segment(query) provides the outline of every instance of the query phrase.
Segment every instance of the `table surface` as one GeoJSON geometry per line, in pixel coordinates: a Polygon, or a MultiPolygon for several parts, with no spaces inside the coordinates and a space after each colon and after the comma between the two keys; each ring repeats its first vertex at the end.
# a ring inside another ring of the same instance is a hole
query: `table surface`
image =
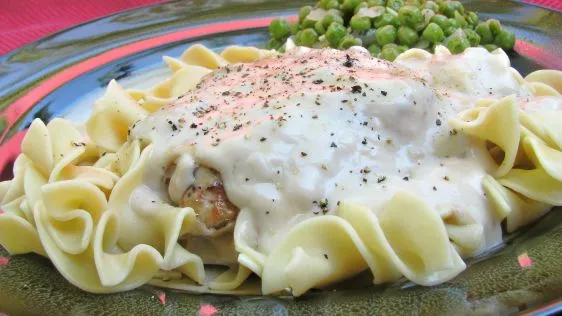
{"type": "MultiPolygon", "coordinates": [[[[0,0],[0,56],[28,43],[63,29],[97,18],[125,10],[141,6],[164,2],[163,0],[123,0],[101,1],[79,0],[0,0]]],[[[527,2],[562,10],[562,0],[524,0],[527,2]]]]}

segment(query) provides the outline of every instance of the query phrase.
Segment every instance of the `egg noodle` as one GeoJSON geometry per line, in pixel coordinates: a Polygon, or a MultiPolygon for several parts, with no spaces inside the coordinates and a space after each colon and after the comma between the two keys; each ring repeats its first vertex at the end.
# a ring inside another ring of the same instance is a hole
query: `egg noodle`
{"type": "MultiPolygon", "coordinates": [[[[409,49],[394,62],[372,66],[392,71],[400,81],[391,81],[387,91],[382,88],[383,79],[374,79],[377,95],[397,98],[370,116],[388,117],[393,120],[382,124],[401,121],[403,124],[392,127],[396,136],[368,152],[352,149],[358,160],[342,163],[345,165],[374,161],[379,158],[364,158],[379,150],[393,167],[401,152],[390,141],[400,144],[400,137],[436,129],[430,143],[422,143],[404,155],[432,155],[427,175],[436,182],[418,181],[415,166],[384,175],[384,170],[363,168],[352,175],[360,180],[353,185],[346,170],[347,187],[357,188],[337,195],[338,204],[334,199],[323,203],[319,195],[312,211],[300,209],[298,191],[306,191],[306,187],[277,189],[296,201],[287,201],[279,216],[262,210],[257,214],[242,178],[238,185],[236,173],[219,163],[239,160],[253,152],[268,154],[267,143],[278,139],[264,136],[238,157],[235,152],[224,161],[229,142],[214,146],[203,144],[209,151],[200,155],[221,172],[229,198],[240,207],[231,235],[224,237],[217,247],[229,244],[236,252],[227,269],[216,268],[192,247],[185,246],[184,237],[197,230],[198,211],[169,201],[174,200],[174,190],[182,190],[182,166],[190,164],[183,152],[160,155],[173,140],[161,138],[173,132],[162,132],[157,113],[183,95],[206,87],[199,87],[207,77],[224,75],[225,65],[282,60],[278,53],[251,47],[229,46],[220,55],[200,45],[189,47],[179,58],[163,57],[173,74],[149,90],[124,90],[116,81],[110,81],[105,93],[95,104],[83,134],[71,122],[58,118],[46,124],[37,119],[30,125],[14,165],[14,179],[0,183],[0,244],[12,254],[37,253],[50,259],[69,282],[88,292],[107,293],[129,290],[145,284],[209,293],[278,294],[288,289],[295,296],[352,277],[369,268],[375,284],[391,282],[403,277],[422,285],[434,285],[450,280],[467,267],[461,258],[469,257],[501,242],[501,223],[505,221],[507,233],[531,223],[562,202],[562,72],[541,69],[524,78],[510,66],[508,58],[501,49],[488,53],[483,48],[470,48],[460,55],[451,55],[445,47],[437,47],[434,55],[418,49],[409,49]],[[142,186],[151,170],[173,162],[177,165],[175,175],[170,176],[169,199],[151,198],[155,193],[142,186]],[[423,106],[451,101],[450,112],[429,117],[423,106]],[[426,69],[418,81],[408,81],[403,70],[426,69]],[[420,107],[405,108],[399,99],[409,103],[420,95],[420,107]],[[473,147],[485,157],[462,158],[473,147]],[[451,149],[445,140],[456,137],[459,148],[451,149]],[[482,78],[497,86],[488,94],[482,78]],[[450,162],[450,175],[438,172],[450,162]],[[383,192],[371,201],[368,192],[383,192]],[[463,192],[464,181],[475,184],[463,192]]],[[[257,155],[252,165],[237,164],[238,170],[275,171],[272,161],[257,155]]],[[[328,164],[336,158],[313,162],[322,167],[307,176],[308,168],[294,165],[305,181],[333,167],[328,164]]],[[[339,132],[343,129],[334,118],[341,113],[344,124],[347,108],[322,121],[339,132]]],[[[312,150],[299,149],[295,161],[316,159],[312,150]]],[[[362,139],[364,143],[377,141],[350,130],[349,139],[362,139]]],[[[188,128],[178,134],[182,142],[199,132],[188,128]]],[[[298,126],[292,132],[314,131],[316,119],[300,130],[298,126]]],[[[341,96],[343,101],[372,82],[364,78],[365,85],[341,96]]],[[[257,190],[270,180],[252,182],[247,187],[257,190]]],[[[362,52],[350,48],[348,57],[361,59],[362,52]]],[[[294,61],[314,50],[299,48],[294,61]]],[[[331,148],[345,150],[345,137],[331,148]]],[[[314,111],[305,105],[298,111],[314,111]]],[[[282,165],[289,179],[288,165],[282,165]]]]}

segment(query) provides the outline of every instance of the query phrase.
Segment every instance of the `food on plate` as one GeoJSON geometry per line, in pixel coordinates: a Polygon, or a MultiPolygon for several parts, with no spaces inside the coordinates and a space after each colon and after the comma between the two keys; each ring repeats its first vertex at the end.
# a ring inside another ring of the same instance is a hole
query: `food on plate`
{"type": "Polygon", "coordinates": [[[513,32],[502,27],[498,20],[492,19],[481,22],[476,12],[466,10],[460,1],[444,0],[429,1],[423,0],[373,0],[369,1],[353,0],[319,0],[315,6],[305,6],[300,9],[297,22],[291,23],[283,19],[276,19],[271,22],[269,29],[271,37],[268,43],[269,48],[285,51],[287,39],[292,39],[297,45],[318,48],[328,47],[346,49],[352,46],[362,46],[368,49],[372,56],[392,61],[400,54],[411,48],[420,48],[432,52],[438,45],[444,45],[454,54],[460,53],[469,47],[484,47],[490,51],[501,48],[507,51],[513,49],[516,39],[513,32]]]}
{"type": "Polygon", "coordinates": [[[191,46],[180,58],[164,58],[173,74],[150,90],[126,90],[112,80],[82,129],[65,120],[33,121],[22,143],[22,151],[14,165],[14,179],[0,183],[0,243],[12,254],[34,252],[49,258],[64,277],[85,291],[104,293],[128,290],[146,284],[202,292],[248,294],[291,294],[297,297],[314,288],[322,288],[370,270],[375,285],[404,278],[427,287],[450,280],[467,268],[463,260],[502,243],[502,222],[508,233],[532,222],[562,202],[561,71],[540,70],[523,78],[511,65],[504,51],[472,47],[455,56],[445,46],[436,46],[434,54],[415,48],[399,54],[394,62],[373,58],[370,51],[357,45],[346,50],[306,48],[288,41],[285,54],[250,47],[230,46],[219,55],[200,45],[191,46]]]}

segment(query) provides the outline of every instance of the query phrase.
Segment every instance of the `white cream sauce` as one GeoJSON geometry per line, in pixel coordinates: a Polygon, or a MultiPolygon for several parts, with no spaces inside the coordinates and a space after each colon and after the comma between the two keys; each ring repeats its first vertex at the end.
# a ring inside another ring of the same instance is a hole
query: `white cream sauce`
{"type": "Polygon", "coordinates": [[[522,98],[529,95],[528,90],[514,77],[504,56],[491,54],[475,47],[458,56],[434,56],[427,60],[411,60],[392,63],[372,58],[362,49],[351,49],[347,51],[298,49],[279,57],[264,59],[251,64],[237,64],[224,67],[206,76],[195,90],[184,95],[171,105],[161,109],[137,124],[131,132],[131,137],[151,141],[155,146],[150,168],[146,174],[146,184],[165,201],[174,202],[190,183],[193,161],[220,171],[228,197],[237,207],[250,209],[258,233],[257,250],[267,255],[292,226],[308,218],[333,213],[339,201],[349,200],[369,206],[375,212],[398,191],[404,190],[417,194],[440,214],[455,214],[459,222],[482,224],[484,231],[483,250],[502,241],[500,224],[494,220],[481,186],[481,179],[492,168],[482,146],[451,129],[446,120],[462,110],[473,107],[476,99],[483,97],[500,98],[514,93],[522,98]],[[161,181],[166,165],[182,156],[181,165],[186,178],[174,179],[175,187],[168,194],[161,181]]]}

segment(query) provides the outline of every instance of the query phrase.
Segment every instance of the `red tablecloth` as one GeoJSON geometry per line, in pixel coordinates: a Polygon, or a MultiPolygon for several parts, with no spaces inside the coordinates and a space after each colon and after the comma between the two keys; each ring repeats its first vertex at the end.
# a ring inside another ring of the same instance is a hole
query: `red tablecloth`
{"type": "MultiPolygon", "coordinates": [[[[80,0],[0,0],[0,54],[6,53],[30,42],[52,33],[86,21],[131,8],[162,2],[164,0],[110,0],[102,1],[80,0]]],[[[527,0],[527,2],[548,6],[562,10],[562,0],[527,0]]]]}

